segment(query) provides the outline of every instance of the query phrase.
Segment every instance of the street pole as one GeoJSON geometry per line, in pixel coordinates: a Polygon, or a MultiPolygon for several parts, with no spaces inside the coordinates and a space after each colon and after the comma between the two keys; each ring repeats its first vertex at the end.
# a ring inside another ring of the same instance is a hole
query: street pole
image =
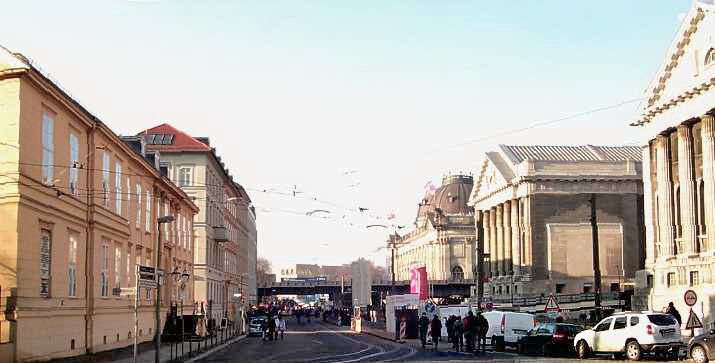
{"type": "Polygon", "coordinates": [[[137,357],[138,335],[138,306],[140,297],[139,284],[139,265],[135,265],[135,289],[134,293],[135,297],[134,306],[134,330],[133,353],[133,363],[136,363],[137,357]]]}
{"type": "Polygon", "coordinates": [[[594,278],[594,284],[595,300],[594,302],[598,321],[600,320],[601,298],[601,276],[600,267],[599,246],[596,203],[596,195],[594,192],[589,200],[591,208],[591,218],[590,218],[592,233],[592,246],[594,278]]]}
{"type": "Polygon", "coordinates": [[[393,242],[391,250],[391,295],[395,295],[395,265],[394,267],[395,261],[395,246],[393,242]]]}
{"type": "Polygon", "coordinates": [[[483,219],[483,214],[484,213],[480,212],[477,218],[477,223],[476,260],[476,274],[473,274],[477,280],[476,282],[477,286],[477,303],[478,309],[481,308],[483,298],[484,290],[484,278],[483,274],[484,268],[484,242],[483,219]]]}
{"type": "Polygon", "coordinates": [[[157,226],[158,235],[157,246],[157,251],[156,270],[155,268],[157,283],[157,287],[155,313],[155,363],[160,363],[160,346],[161,342],[160,323],[160,301],[161,287],[159,283],[160,278],[159,276],[161,256],[162,245],[161,240],[161,227],[162,223],[158,221],[157,226]]]}

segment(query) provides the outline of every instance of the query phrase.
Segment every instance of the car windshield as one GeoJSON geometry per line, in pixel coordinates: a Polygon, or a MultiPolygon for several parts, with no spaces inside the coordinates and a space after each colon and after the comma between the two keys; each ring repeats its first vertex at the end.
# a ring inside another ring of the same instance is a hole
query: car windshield
{"type": "Polygon", "coordinates": [[[649,321],[654,324],[660,326],[665,326],[676,325],[677,323],[673,317],[669,315],[663,314],[649,314],[648,317],[649,321]]]}

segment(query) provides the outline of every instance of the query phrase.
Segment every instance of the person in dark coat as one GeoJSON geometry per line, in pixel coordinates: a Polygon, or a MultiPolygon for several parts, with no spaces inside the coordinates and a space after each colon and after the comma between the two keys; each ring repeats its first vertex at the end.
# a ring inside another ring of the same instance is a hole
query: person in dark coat
{"type": "Polygon", "coordinates": [[[434,351],[438,350],[438,343],[441,336],[442,323],[438,316],[436,315],[432,318],[431,325],[431,333],[432,339],[434,346],[434,351]]]}
{"type": "Polygon", "coordinates": [[[473,325],[476,323],[473,314],[470,310],[463,320],[463,326],[464,334],[466,342],[466,352],[473,352],[474,348],[474,337],[472,334],[473,325]]]}
{"type": "Polygon", "coordinates": [[[422,315],[418,321],[420,337],[423,350],[426,346],[427,336],[427,330],[428,332],[430,322],[426,315],[426,313],[422,313],[422,315]]]}
{"type": "Polygon", "coordinates": [[[454,321],[453,326],[453,346],[456,352],[460,352],[462,349],[464,344],[463,339],[464,327],[463,322],[461,316],[457,316],[454,321]]]}
{"type": "Polygon", "coordinates": [[[446,326],[448,335],[448,343],[453,343],[454,341],[454,324],[456,319],[454,315],[450,315],[446,322],[446,326]]]}
{"type": "Polygon", "coordinates": [[[673,302],[670,302],[667,308],[665,313],[672,315],[677,321],[680,326],[682,323],[681,316],[677,309],[675,307],[673,302]]]}
{"type": "Polygon", "coordinates": [[[486,336],[488,332],[489,328],[489,324],[486,318],[480,313],[476,317],[478,328],[477,333],[478,344],[481,348],[482,351],[486,351],[486,336]]]}

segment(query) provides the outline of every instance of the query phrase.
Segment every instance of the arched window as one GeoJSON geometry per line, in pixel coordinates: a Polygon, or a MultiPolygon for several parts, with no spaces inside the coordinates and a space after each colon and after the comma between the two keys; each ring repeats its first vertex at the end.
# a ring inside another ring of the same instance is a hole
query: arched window
{"type": "Polygon", "coordinates": [[[457,281],[465,279],[464,278],[464,274],[462,268],[459,266],[455,266],[452,270],[452,279],[457,281]]]}
{"type": "Polygon", "coordinates": [[[707,66],[711,64],[715,61],[715,48],[710,48],[706,54],[704,61],[704,65],[707,66]]]}

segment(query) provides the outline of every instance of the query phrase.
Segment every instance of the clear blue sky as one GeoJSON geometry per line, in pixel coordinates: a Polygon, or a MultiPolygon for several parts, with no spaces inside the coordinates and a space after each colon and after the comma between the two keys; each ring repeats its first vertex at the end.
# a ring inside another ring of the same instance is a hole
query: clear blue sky
{"type": "MultiPolygon", "coordinates": [[[[483,153],[500,144],[629,144],[644,138],[638,130],[627,126],[634,118],[637,104],[459,147],[453,147],[466,141],[639,97],[655,73],[679,23],[679,16],[692,5],[688,0],[530,1],[259,1],[118,1],[56,2],[15,1],[3,4],[0,14],[0,44],[35,59],[43,68],[118,133],[131,134],[164,121],[197,136],[208,136],[239,181],[250,188],[288,190],[294,185],[308,195],[353,208],[364,207],[381,216],[394,209],[401,224],[412,224],[424,184],[449,172],[475,171],[483,153]],[[353,168],[360,171],[347,177],[340,174],[353,168]]],[[[293,263],[344,264],[364,255],[383,265],[386,255],[372,252],[386,240],[386,232],[376,228],[364,229],[367,219],[328,205],[255,192],[250,195],[258,207],[259,253],[273,261],[276,269],[293,263]],[[338,220],[322,220],[278,211],[287,210],[302,213],[315,208],[328,208],[338,220]]]]}

